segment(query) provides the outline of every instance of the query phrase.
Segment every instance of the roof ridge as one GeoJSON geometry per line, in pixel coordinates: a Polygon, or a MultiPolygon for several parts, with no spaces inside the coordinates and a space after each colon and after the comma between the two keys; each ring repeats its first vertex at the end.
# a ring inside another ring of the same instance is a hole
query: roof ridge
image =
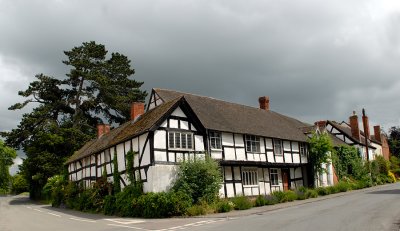
{"type": "MultiPolygon", "coordinates": [[[[219,101],[226,103],[232,104],[235,105],[246,107],[257,110],[262,111],[267,111],[262,109],[261,109],[257,107],[247,105],[234,102],[227,101],[222,99],[218,99],[213,97],[201,95],[190,93],[174,90],[167,89],[161,88],[153,88],[153,90],[161,90],[173,92],[189,95],[197,97],[207,98],[212,100],[219,101]]],[[[268,110],[275,113],[278,113],[272,110],[268,110]]],[[[280,114],[279,112],[278,114],[280,114]]]]}

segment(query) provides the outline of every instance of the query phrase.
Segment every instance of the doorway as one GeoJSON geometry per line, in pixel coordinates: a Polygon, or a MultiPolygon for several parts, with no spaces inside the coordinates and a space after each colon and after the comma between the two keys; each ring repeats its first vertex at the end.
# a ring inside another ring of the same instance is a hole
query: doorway
{"type": "Polygon", "coordinates": [[[282,174],[283,190],[285,191],[290,190],[290,173],[289,169],[282,169],[282,174]]]}

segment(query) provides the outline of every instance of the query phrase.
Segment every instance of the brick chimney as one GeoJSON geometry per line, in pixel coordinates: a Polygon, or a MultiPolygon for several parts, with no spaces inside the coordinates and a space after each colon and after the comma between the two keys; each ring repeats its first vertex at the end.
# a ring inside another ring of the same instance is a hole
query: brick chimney
{"type": "Polygon", "coordinates": [[[325,120],[320,120],[322,121],[318,121],[314,123],[317,127],[321,128],[325,128],[326,126],[327,121],[325,120]]]}
{"type": "Polygon", "coordinates": [[[377,141],[382,143],[381,133],[381,129],[379,125],[375,126],[374,127],[374,136],[377,141]]]}
{"type": "Polygon", "coordinates": [[[259,108],[264,110],[269,111],[270,107],[270,101],[268,96],[261,96],[263,97],[259,97],[259,108]]]}
{"type": "Polygon", "coordinates": [[[360,141],[360,133],[358,120],[358,116],[357,116],[355,111],[353,111],[353,115],[349,117],[351,130],[352,136],[354,138],[358,141],[360,141]]]}
{"type": "Polygon", "coordinates": [[[144,114],[144,103],[142,102],[133,102],[131,105],[131,120],[133,120],[137,119],[140,115],[144,114]]]}
{"type": "Polygon", "coordinates": [[[370,137],[369,123],[368,116],[367,117],[364,109],[362,109],[363,116],[362,117],[363,124],[365,137],[369,139],[370,137]]]}
{"type": "Polygon", "coordinates": [[[110,131],[110,125],[108,124],[98,124],[97,127],[97,138],[99,138],[106,134],[108,134],[110,131]]]}

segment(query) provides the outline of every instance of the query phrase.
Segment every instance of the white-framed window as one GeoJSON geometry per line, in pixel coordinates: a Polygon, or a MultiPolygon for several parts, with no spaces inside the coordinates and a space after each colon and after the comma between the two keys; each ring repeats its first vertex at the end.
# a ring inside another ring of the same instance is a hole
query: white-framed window
{"type": "Polygon", "coordinates": [[[302,156],[306,156],[306,147],[304,143],[299,143],[299,147],[300,155],[302,156]]]}
{"type": "Polygon", "coordinates": [[[178,132],[174,132],[170,131],[168,134],[169,140],[169,148],[172,149],[188,150],[192,150],[193,148],[193,135],[192,133],[178,132]]]}
{"type": "Polygon", "coordinates": [[[279,184],[279,180],[278,169],[270,169],[270,180],[271,186],[278,186],[279,184]]]}
{"type": "Polygon", "coordinates": [[[212,131],[210,131],[210,139],[211,149],[216,149],[221,150],[222,148],[222,137],[220,132],[212,131]]]}
{"type": "Polygon", "coordinates": [[[250,169],[246,169],[242,170],[242,182],[244,186],[254,186],[258,185],[258,173],[257,168],[252,168],[250,169]]]}
{"type": "Polygon", "coordinates": [[[274,140],[274,151],[275,155],[283,155],[283,149],[282,140],[278,139],[274,139],[273,142],[274,140]]]}
{"type": "Polygon", "coordinates": [[[247,152],[251,152],[255,153],[260,152],[260,137],[252,135],[247,135],[245,136],[246,144],[246,150],[247,152]]]}

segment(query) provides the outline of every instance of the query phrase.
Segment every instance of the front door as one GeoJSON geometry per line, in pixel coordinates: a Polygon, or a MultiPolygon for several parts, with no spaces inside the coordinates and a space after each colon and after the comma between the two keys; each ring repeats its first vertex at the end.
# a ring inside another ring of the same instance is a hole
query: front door
{"type": "Polygon", "coordinates": [[[290,189],[289,174],[290,174],[289,169],[282,169],[282,176],[283,186],[283,190],[286,191],[290,189]]]}

